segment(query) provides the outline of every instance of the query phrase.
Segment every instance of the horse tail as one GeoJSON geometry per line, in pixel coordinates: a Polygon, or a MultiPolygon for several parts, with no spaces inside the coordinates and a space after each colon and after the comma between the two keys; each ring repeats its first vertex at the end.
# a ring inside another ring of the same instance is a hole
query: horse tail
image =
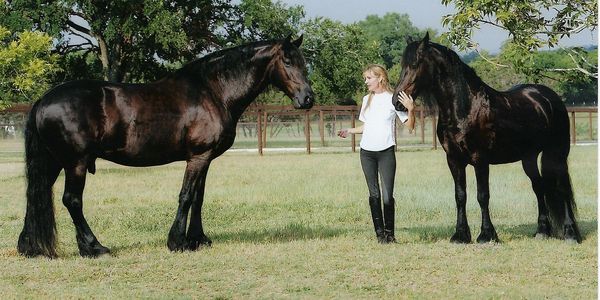
{"type": "Polygon", "coordinates": [[[25,143],[26,177],[27,183],[26,196],[27,200],[25,220],[23,229],[19,237],[17,249],[20,254],[30,257],[42,255],[52,258],[56,257],[56,225],[54,213],[52,186],[60,169],[57,167],[57,163],[45,146],[40,138],[36,123],[36,119],[37,103],[32,108],[28,116],[25,129],[25,143]]]}
{"type": "Polygon", "coordinates": [[[557,105],[553,105],[554,112],[551,133],[552,142],[543,150],[541,160],[541,170],[545,195],[545,201],[550,213],[550,218],[555,229],[560,229],[564,224],[564,232],[565,238],[575,238],[577,242],[581,242],[581,237],[576,220],[576,205],[573,193],[571,181],[568,169],[568,163],[567,161],[570,150],[570,135],[568,114],[562,102],[557,105]]]}

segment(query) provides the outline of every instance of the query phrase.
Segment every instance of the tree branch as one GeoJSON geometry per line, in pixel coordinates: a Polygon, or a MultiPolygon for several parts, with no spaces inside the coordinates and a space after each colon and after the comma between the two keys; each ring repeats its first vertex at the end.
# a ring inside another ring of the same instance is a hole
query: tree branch
{"type": "Polygon", "coordinates": [[[553,72],[566,72],[577,71],[585,74],[589,76],[597,79],[598,78],[598,74],[596,73],[592,73],[585,69],[580,67],[575,67],[577,68],[554,68],[546,69],[546,71],[553,72]]]}
{"type": "Polygon", "coordinates": [[[508,68],[510,66],[497,63],[489,59],[484,55],[480,52],[476,44],[472,46],[471,45],[470,49],[474,50],[479,56],[487,62],[498,67],[508,68]]]}
{"type": "Polygon", "coordinates": [[[501,29],[509,31],[508,30],[508,28],[499,24],[498,24],[494,22],[483,19],[474,19],[475,22],[479,22],[493,26],[501,29]]]}
{"type": "Polygon", "coordinates": [[[69,20],[68,22],[67,20],[67,25],[74,29],[87,35],[92,36],[91,30],[75,23],[73,21],[69,20]]]}

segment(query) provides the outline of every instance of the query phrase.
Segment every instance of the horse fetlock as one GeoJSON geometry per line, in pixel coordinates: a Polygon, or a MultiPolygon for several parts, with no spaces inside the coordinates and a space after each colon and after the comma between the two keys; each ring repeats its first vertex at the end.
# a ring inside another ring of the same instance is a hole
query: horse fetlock
{"type": "Polygon", "coordinates": [[[492,227],[490,228],[482,228],[482,230],[480,234],[477,239],[478,244],[479,243],[483,243],[496,242],[496,243],[500,242],[500,241],[494,228],[492,227]]]}
{"type": "Polygon", "coordinates": [[[194,251],[202,247],[209,247],[212,245],[212,241],[206,236],[202,235],[198,237],[188,237],[187,244],[187,250],[194,251]]]}
{"type": "Polygon", "coordinates": [[[466,244],[471,243],[471,235],[470,230],[467,226],[466,228],[462,228],[458,229],[457,230],[453,236],[452,236],[450,241],[453,243],[462,243],[466,244]]]}
{"type": "Polygon", "coordinates": [[[548,219],[546,217],[546,219],[538,221],[538,225],[537,230],[535,236],[537,238],[547,238],[551,236],[552,234],[552,227],[548,219]]]}
{"type": "Polygon", "coordinates": [[[170,251],[175,251],[179,252],[183,251],[187,249],[187,241],[185,235],[176,232],[172,230],[171,230],[168,237],[167,245],[170,251]]]}
{"type": "Polygon", "coordinates": [[[110,249],[101,245],[101,244],[97,243],[93,245],[82,245],[80,244],[78,245],[79,249],[80,256],[85,257],[92,258],[96,258],[105,255],[110,254],[110,249]]]}
{"type": "Polygon", "coordinates": [[[18,253],[26,257],[32,258],[39,256],[45,256],[49,258],[57,258],[57,254],[53,248],[44,246],[37,243],[32,240],[29,235],[24,232],[22,232],[19,238],[17,247],[18,253]]]}
{"type": "Polygon", "coordinates": [[[577,243],[581,243],[581,238],[578,236],[576,228],[572,225],[564,225],[564,238],[566,242],[577,244],[577,243]]]}

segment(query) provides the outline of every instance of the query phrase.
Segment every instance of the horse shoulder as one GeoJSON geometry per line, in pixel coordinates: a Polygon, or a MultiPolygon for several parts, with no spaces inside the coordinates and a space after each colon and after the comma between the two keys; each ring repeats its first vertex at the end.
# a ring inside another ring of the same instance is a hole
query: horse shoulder
{"type": "Polygon", "coordinates": [[[228,149],[233,142],[235,135],[235,122],[227,111],[218,101],[214,101],[210,98],[203,98],[195,104],[190,106],[188,110],[185,112],[182,120],[185,124],[186,137],[185,138],[188,144],[193,147],[207,148],[221,145],[225,145],[228,149]]]}

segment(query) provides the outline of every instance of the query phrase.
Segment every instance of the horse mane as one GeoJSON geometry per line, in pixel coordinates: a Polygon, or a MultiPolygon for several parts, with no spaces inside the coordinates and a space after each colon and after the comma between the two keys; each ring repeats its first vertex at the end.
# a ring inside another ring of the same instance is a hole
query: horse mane
{"type": "Polygon", "coordinates": [[[171,76],[174,77],[188,76],[192,78],[197,78],[198,75],[204,76],[204,74],[221,74],[221,71],[226,70],[230,72],[236,73],[236,70],[242,71],[244,70],[243,66],[247,64],[260,50],[268,46],[274,45],[277,41],[258,41],[230,48],[219,50],[193,60],[187,63],[182,67],[174,72],[171,76]]]}
{"type": "MultiPolygon", "coordinates": [[[[438,51],[444,57],[446,62],[449,67],[447,76],[463,82],[463,84],[456,90],[459,94],[457,95],[459,100],[464,99],[468,100],[470,98],[464,94],[468,92],[467,87],[470,87],[472,90],[479,91],[483,88],[485,91],[494,90],[486,84],[476,73],[474,69],[462,61],[456,52],[440,44],[430,42],[428,46],[438,51]],[[460,87],[464,87],[466,89],[461,89],[460,87]]],[[[422,97],[423,102],[429,109],[437,107],[437,102],[431,93],[425,92],[422,97]]],[[[415,51],[410,51],[413,53],[406,57],[407,58],[416,59],[416,47],[414,47],[415,51]]],[[[463,103],[459,106],[470,106],[470,103],[463,103]]]]}

